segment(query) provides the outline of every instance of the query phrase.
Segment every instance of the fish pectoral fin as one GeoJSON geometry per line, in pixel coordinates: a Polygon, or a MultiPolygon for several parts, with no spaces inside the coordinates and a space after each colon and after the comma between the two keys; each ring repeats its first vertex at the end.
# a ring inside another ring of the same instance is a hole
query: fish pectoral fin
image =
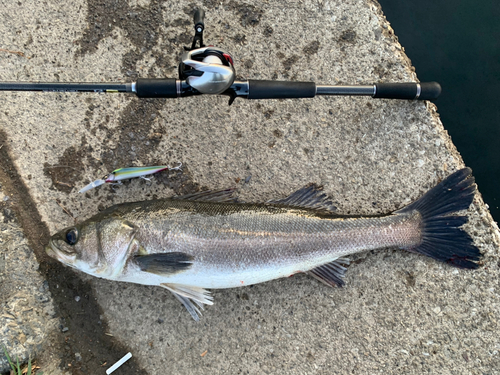
{"type": "Polygon", "coordinates": [[[323,191],[323,187],[313,184],[309,184],[288,196],[288,197],[280,199],[274,199],[266,202],[269,204],[276,204],[310,209],[327,214],[332,214],[337,210],[330,199],[323,191]]]}
{"type": "Polygon", "coordinates": [[[195,321],[199,321],[199,316],[201,313],[198,308],[198,307],[202,309],[204,304],[213,305],[213,298],[208,290],[198,287],[189,285],[166,283],[162,283],[159,285],[167,289],[184,305],[195,321]]]}
{"type": "Polygon", "coordinates": [[[189,269],[192,265],[193,257],[188,254],[180,252],[170,252],[168,253],[160,253],[144,255],[135,255],[134,260],[141,270],[142,271],[160,275],[165,274],[170,274],[189,269]]]}
{"type": "Polygon", "coordinates": [[[332,287],[338,286],[341,287],[345,284],[343,280],[345,273],[347,269],[344,265],[349,265],[350,261],[346,258],[339,258],[334,261],[315,268],[311,270],[306,272],[308,274],[325,284],[332,287]]]}

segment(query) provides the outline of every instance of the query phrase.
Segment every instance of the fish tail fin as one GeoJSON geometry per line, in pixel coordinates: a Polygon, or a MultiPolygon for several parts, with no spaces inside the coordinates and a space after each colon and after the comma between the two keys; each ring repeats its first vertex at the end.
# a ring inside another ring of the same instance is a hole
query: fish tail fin
{"type": "Polygon", "coordinates": [[[448,263],[459,268],[474,269],[478,267],[477,261],[480,260],[481,254],[478,248],[473,243],[473,239],[460,227],[468,221],[467,216],[457,215],[457,212],[468,208],[472,202],[476,189],[476,185],[470,168],[464,168],[454,173],[426,193],[418,200],[395,213],[407,213],[415,210],[419,212],[421,219],[422,240],[420,244],[407,250],[423,254],[440,261],[448,263]]]}

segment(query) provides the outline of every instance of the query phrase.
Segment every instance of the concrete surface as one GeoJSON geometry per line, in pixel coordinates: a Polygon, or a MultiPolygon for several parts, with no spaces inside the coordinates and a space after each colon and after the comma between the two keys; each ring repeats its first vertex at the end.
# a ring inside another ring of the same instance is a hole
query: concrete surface
{"type": "MultiPolygon", "coordinates": [[[[175,299],[162,289],[97,280],[57,266],[43,255],[43,246],[51,233],[113,204],[191,192],[203,188],[215,189],[236,186],[241,199],[260,202],[285,195],[310,182],[322,184],[342,214],[373,214],[389,212],[408,204],[463,164],[432,103],[334,97],[303,100],[251,101],[238,100],[229,108],[225,97],[202,97],[177,100],[143,100],[122,94],[0,93],[0,120],[5,163],[11,163],[15,173],[6,175],[12,194],[18,196],[20,221],[48,281],[57,314],[67,329],[45,345],[60,345],[61,367],[74,373],[104,373],[104,369],[130,350],[135,357],[116,374],[172,372],[178,374],[243,374],[450,373],[472,374],[495,373],[500,368],[498,252],[499,232],[479,194],[470,209],[467,229],[485,255],[482,268],[473,272],[458,270],[411,253],[384,251],[359,255],[348,271],[346,288],[331,289],[303,275],[251,287],[213,292],[215,305],[207,308],[198,325],[175,299]],[[77,193],[81,187],[118,167],[183,162],[184,171],[160,175],[149,183],[137,179],[115,189],[104,186],[83,195],[77,193]],[[33,230],[37,221],[45,225],[33,230]]],[[[220,1],[186,2],[91,0],[1,2],[0,49],[0,71],[1,81],[131,81],[138,77],[175,77],[178,58],[192,37],[192,10],[200,4],[206,11],[206,42],[232,52],[239,78],[313,80],[319,84],[354,84],[416,80],[416,75],[377,3],[370,0],[265,2],[220,1]]]]}

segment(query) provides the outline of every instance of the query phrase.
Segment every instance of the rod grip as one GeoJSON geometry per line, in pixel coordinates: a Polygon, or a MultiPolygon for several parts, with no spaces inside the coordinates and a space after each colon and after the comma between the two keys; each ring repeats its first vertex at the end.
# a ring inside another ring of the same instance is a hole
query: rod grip
{"type": "Polygon", "coordinates": [[[175,78],[157,79],[143,78],[139,78],[136,83],[136,93],[138,97],[143,98],[177,98],[177,87],[175,78]]]}
{"type": "Polygon", "coordinates": [[[248,99],[270,99],[293,98],[313,98],[316,94],[316,86],[314,82],[277,81],[265,80],[248,80],[249,88],[248,99]]]}
{"type": "Polygon", "coordinates": [[[432,100],[437,98],[441,92],[441,87],[439,83],[435,82],[423,82],[421,83],[376,83],[376,93],[372,96],[375,98],[398,99],[421,100],[432,100]]]}

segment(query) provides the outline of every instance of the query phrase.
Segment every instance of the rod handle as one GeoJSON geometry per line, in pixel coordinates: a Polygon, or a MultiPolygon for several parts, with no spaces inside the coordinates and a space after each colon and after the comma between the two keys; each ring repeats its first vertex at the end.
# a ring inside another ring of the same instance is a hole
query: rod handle
{"type": "Polygon", "coordinates": [[[174,78],[159,79],[145,78],[138,78],[136,84],[136,93],[138,97],[143,98],[178,98],[176,79],[174,78]]]}
{"type": "Polygon", "coordinates": [[[249,90],[247,98],[250,99],[270,99],[293,98],[313,98],[316,94],[316,86],[314,82],[277,81],[267,80],[248,80],[248,87],[249,90]]]}
{"type": "Polygon", "coordinates": [[[435,82],[423,82],[419,83],[375,83],[376,90],[373,96],[375,98],[398,99],[421,100],[432,100],[437,98],[441,92],[441,87],[439,83],[435,82]]]}

